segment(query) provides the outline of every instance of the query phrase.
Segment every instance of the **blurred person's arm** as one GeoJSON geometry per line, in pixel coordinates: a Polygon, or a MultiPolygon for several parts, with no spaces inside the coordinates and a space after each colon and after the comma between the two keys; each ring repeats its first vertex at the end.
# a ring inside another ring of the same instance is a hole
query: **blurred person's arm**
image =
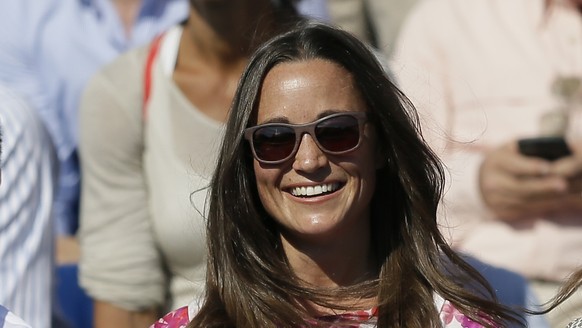
{"type": "Polygon", "coordinates": [[[123,323],[132,318],[141,322],[158,316],[156,310],[164,304],[167,291],[166,276],[151,224],[146,177],[142,161],[144,149],[142,107],[142,79],[146,48],[128,52],[95,76],[88,85],[81,102],[80,115],[80,154],[83,184],[81,205],[79,237],[81,248],[81,257],[79,265],[79,279],[81,285],[97,303],[94,322],[102,327],[119,327],[116,316],[124,316],[123,323]]]}

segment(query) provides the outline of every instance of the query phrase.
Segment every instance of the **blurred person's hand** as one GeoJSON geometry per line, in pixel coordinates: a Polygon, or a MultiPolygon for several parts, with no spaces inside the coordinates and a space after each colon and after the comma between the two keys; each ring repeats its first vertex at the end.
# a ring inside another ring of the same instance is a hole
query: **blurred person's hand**
{"type": "Polygon", "coordinates": [[[582,211],[582,144],[576,149],[574,148],[574,155],[551,162],[540,158],[524,156],[518,152],[517,142],[511,142],[489,152],[480,167],[479,184],[482,197],[485,203],[500,219],[509,220],[537,217],[549,217],[582,211]]]}

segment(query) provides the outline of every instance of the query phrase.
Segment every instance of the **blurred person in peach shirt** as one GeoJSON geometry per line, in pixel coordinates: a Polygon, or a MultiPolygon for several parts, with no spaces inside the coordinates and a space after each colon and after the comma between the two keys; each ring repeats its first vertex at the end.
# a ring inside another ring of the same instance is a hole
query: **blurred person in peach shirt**
{"type": "MultiPolygon", "coordinates": [[[[582,264],[582,108],[582,0],[424,0],[414,9],[403,27],[391,66],[405,94],[409,96],[420,112],[424,135],[447,165],[451,178],[442,212],[441,223],[454,248],[472,255],[486,262],[519,272],[529,278],[540,299],[545,301],[555,294],[560,281],[582,264]],[[550,135],[565,137],[574,154],[554,161],[521,155],[517,146],[517,139],[550,135]]],[[[576,295],[549,315],[553,327],[563,327],[582,309],[582,295],[576,295]]]]}

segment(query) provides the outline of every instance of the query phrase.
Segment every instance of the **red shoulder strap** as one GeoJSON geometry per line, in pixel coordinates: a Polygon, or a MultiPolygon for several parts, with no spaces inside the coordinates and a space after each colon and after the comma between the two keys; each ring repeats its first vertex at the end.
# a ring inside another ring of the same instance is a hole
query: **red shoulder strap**
{"type": "Polygon", "coordinates": [[[147,106],[149,99],[151,91],[152,77],[152,69],[154,60],[158,52],[163,38],[163,34],[160,34],[154,39],[150,45],[150,47],[146,61],[145,68],[144,80],[144,84],[142,108],[142,118],[144,122],[147,120],[147,106]]]}

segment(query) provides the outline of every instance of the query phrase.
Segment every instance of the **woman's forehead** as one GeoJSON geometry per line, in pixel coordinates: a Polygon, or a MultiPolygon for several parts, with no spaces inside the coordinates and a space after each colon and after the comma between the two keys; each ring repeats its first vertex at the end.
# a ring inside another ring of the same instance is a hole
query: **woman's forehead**
{"type": "Polygon", "coordinates": [[[317,59],[282,63],[274,67],[267,75],[262,86],[258,107],[257,119],[258,123],[275,118],[279,116],[287,117],[302,121],[310,121],[318,117],[320,112],[333,110],[338,111],[366,111],[365,104],[351,73],[338,64],[327,60],[317,59]]]}

